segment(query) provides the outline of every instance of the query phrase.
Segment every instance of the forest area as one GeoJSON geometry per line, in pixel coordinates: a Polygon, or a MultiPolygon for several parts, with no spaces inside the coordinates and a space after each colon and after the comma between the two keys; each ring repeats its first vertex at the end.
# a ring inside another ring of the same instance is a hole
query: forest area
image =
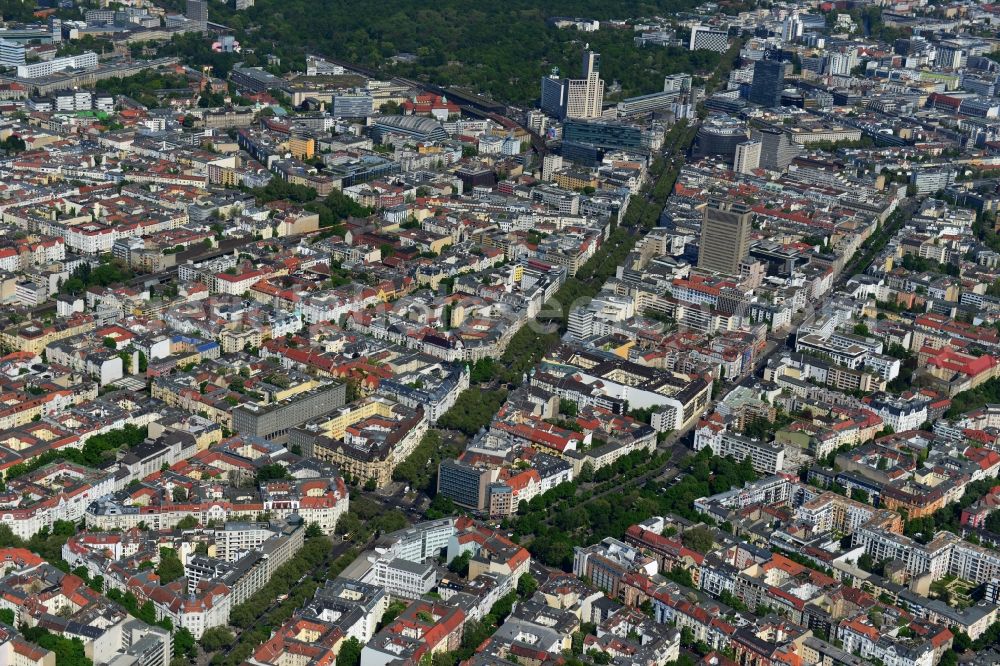
{"type": "MultiPolygon", "coordinates": [[[[431,5],[413,0],[389,0],[380,4],[380,13],[358,12],[356,4],[335,0],[308,3],[303,0],[257,0],[254,7],[238,12],[224,4],[211,4],[212,20],[232,28],[237,39],[254,52],[241,54],[213,54],[202,41],[185,36],[176,38],[159,53],[186,57],[194,65],[210,65],[223,77],[238,58],[249,66],[264,65],[266,55],[280,56],[280,64],[270,67],[277,73],[305,70],[305,53],[337,58],[395,75],[421,79],[437,84],[467,87],[504,102],[526,105],[538,98],[540,78],[557,66],[564,76],[579,76],[582,49],[586,45],[602,54],[602,75],[608,85],[619,82],[621,98],[661,91],[663,76],[680,72],[709,73],[719,62],[720,54],[704,50],[692,52],[680,47],[635,47],[632,27],[606,28],[590,33],[551,27],[546,20],[554,16],[583,16],[596,19],[623,19],[661,16],[665,18],[699,4],[694,0],[662,0],[614,2],[551,0],[537,3],[526,0],[513,0],[505,4],[475,3],[447,0],[431,5]],[[411,54],[411,59],[392,61],[399,54],[411,54]]],[[[178,0],[165,3],[173,10],[183,11],[178,0]]]]}

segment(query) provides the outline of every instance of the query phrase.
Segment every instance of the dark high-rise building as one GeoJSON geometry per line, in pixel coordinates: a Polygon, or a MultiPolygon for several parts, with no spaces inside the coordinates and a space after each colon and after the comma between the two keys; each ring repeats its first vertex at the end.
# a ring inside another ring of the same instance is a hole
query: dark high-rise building
{"type": "Polygon", "coordinates": [[[461,506],[479,511],[484,510],[487,506],[492,474],[489,468],[473,465],[459,459],[453,460],[448,459],[441,462],[439,466],[438,483],[437,491],[461,506]]]}
{"type": "Polygon", "coordinates": [[[458,169],[455,174],[463,184],[463,192],[470,192],[476,187],[488,187],[493,188],[496,184],[496,180],[494,172],[490,169],[484,166],[471,164],[458,169]]]}
{"type": "Polygon", "coordinates": [[[698,266],[700,268],[732,275],[739,275],[740,262],[748,255],[752,211],[745,204],[716,199],[712,199],[705,210],[699,247],[698,266]]]}
{"type": "Polygon", "coordinates": [[[186,5],[186,18],[202,26],[206,26],[208,21],[208,0],[187,0],[186,5]]]}
{"type": "Polygon", "coordinates": [[[781,96],[784,86],[785,64],[777,60],[764,59],[756,62],[754,68],[754,75],[749,94],[749,101],[768,108],[779,106],[781,102],[781,96]]]}
{"type": "Polygon", "coordinates": [[[788,134],[777,128],[769,126],[753,129],[751,138],[761,142],[759,166],[772,170],[785,170],[791,163],[803,150],[802,146],[792,141],[788,134]]]}
{"type": "Polygon", "coordinates": [[[560,119],[564,117],[566,107],[567,87],[566,80],[558,76],[555,70],[552,74],[542,79],[541,92],[541,101],[540,106],[542,111],[548,115],[560,119]]]}

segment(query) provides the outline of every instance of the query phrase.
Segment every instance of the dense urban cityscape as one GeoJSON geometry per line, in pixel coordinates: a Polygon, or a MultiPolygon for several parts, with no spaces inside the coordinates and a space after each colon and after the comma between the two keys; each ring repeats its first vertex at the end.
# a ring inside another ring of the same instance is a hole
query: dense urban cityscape
{"type": "Polygon", "coordinates": [[[1000,665],[1000,4],[966,1],[509,0],[505,3],[295,0],[0,0],[0,666],[943,666],[1000,665]]]}

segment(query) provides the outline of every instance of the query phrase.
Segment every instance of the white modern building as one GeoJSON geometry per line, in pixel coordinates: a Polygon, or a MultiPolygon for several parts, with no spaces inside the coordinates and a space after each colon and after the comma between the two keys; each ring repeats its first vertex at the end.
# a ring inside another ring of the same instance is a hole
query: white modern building
{"type": "Polygon", "coordinates": [[[734,160],[733,170],[738,173],[747,174],[758,168],[760,164],[760,160],[762,143],[760,141],[753,140],[737,144],[734,160]]]}
{"type": "Polygon", "coordinates": [[[689,43],[689,50],[693,51],[703,49],[723,53],[727,51],[729,47],[728,34],[726,30],[712,27],[699,25],[692,28],[689,43]]]}
{"type": "Polygon", "coordinates": [[[86,70],[96,69],[98,65],[98,58],[96,53],[89,51],[82,54],[17,66],[17,77],[25,79],[29,79],[45,77],[57,72],[71,69],[86,70]]]}

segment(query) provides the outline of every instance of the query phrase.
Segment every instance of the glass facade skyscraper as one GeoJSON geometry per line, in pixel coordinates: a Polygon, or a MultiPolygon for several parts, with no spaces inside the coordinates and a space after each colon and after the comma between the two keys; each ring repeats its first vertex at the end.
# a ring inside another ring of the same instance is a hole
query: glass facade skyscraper
{"type": "Polygon", "coordinates": [[[756,62],[754,66],[754,74],[749,94],[749,101],[768,108],[780,106],[781,94],[784,88],[784,81],[785,65],[782,61],[765,59],[756,62]]]}

